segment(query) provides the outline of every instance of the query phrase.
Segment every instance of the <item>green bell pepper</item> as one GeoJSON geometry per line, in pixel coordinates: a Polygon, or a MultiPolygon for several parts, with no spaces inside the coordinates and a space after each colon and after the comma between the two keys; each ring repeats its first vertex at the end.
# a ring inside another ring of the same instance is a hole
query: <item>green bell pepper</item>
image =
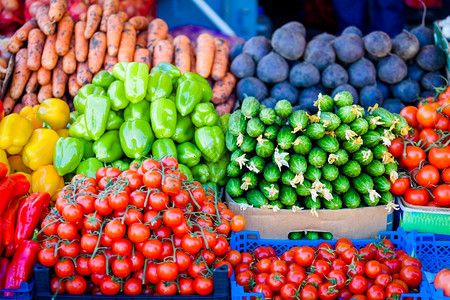
{"type": "Polygon", "coordinates": [[[76,110],[75,110],[71,112],[70,113],[69,118],[70,116],[69,123],[69,124],[73,124],[76,120],[78,117],[79,116],[82,114],[76,110]]]}
{"type": "Polygon", "coordinates": [[[154,71],[160,71],[166,73],[171,76],[171,77],[174,81],[178,79],[181,75],[181,71],[178,68],[171,64],[169,63],[163,62],[161,63],[160,63],[151,70],[154,71]]]}
{"type": "Polygon", "coordinates": [[[177,145],[177,154],[179,162],[188,166],[188,167],[192,167],[196,165],[200,162],[201,156],[202,155],[199,149],[192,143],[188,142],[184,142],[184,143],[177,145]]]}
{"type": "Polygon", "coordinates": [[[225,115],[220,116],[219,121],[219,125],[224,133],[225,132],[229,129],[228,128],[229,121],[231,114],[229,113],[223,114],[225,115]]]}
{"type": "Polygon", "coordinates": [[[93,84],[99,86],[103,87],[103,88],[107,89],[115,79],[113,75],[108,72],[104,70],[101,71],[95,75],[92,81],[93,84]]]}
{"type": "Polygon", "coordinates": [[[185,116],[189,114],[193,111],[197,104],[201,102],[202,98],[202,88],[200,84],[195,81],[185,80],[179,84],[176,93],[176,106],[181,115],[185,116]]]}
{"type": "Polygon", "coordinates": [[[150,122],[150,102],[144,101],[142,101],[138,103],[130,103],[126,108],[124,111],[124,120],[126,121],[133,120],[137,119],[147,121],[145,122],[150,122]]]}
{"type": "Polygon", "coordinates": [[[114,65],[112,72],[112,75],[117,79],[123,81],[125,81],[126,72],[129,62],[122,61],[124,62],[120,62],[114,65]]]}
{"type": "Polygon", "coordinates": [[[205,164],[199,164],[191,168],[192,174],[195,180],[197,180],[201,183],[206,183],[208,180],[210,176],[210,174],[208,166],[205,164]]]}
{"type": "Polygon", "coordinates": [[[130,166],[130,163],[123,160],[117,160],[111,163],[112,166],[117,168],[121,170],[122,172],[128,170],[130,166]]]}
{"type": "Polygon", "coordinates": [[[92,157],[85,160],[80,163],[77,168],[76,171],[77,174],[82,174],[88,177],[95,178],[96,178],[96,173],[99,168],[103,167],[103,163],[96,158],[92,157]]]}
{"type": "Polygon", "coordinates": [[[151,102],[150,113],[151,125],[156,138],[160,139],[165,138],[170,138],[175,132],[177,121],[177,111],[175,103],[171,100],[163,98],[161,98],[151,102]]]}
{"type": "Polygon", "coordinates": [[[146,155],[150,150],[152,146],[154,139],[154,135],[151,127],[149,123],[145,121],[141,120],[131,120],[123,123],[120,129],[120,144],[126,156],[133,159],[140,158],[146,155]]]}
{"type": "Polygon", "coordinates": [[[115,111],[111,110],[110,109],[106,125],[106,130],[118,130],[123,123],[124,121],[124,119],[118,115],[115,111]]]}
{"type": "Polygon", "coordinates": [[[111,109],[117,111],[126,108],[129,103],[129,101],[126,96],[125,93],[125,87],[123,81],[117,80],[116,79],[109,87],[107,92],[107,96],[110,98],[111,102],[111,109]]]}
{"type": "Polygon", "coordinates": [[[219,119],[219,115],[217,111],[215,109],[213,104],[209,102],[207,103],[201,103],[196,105],[193,113],[191,116],[192,123],[198,128],[205,126],[213,126],[218,124],[219,119]]]}
{"type": "Polygon", "coordinates": [[[183,164],[179,163],[178,166],[178,170],[185,175],[188,181],[192,181],[193,180],[193,176],[191,171],[190,168],[183,164]]]}
{"type": "Polygon", "coordinates": [[[80,114],[77,118],[75,122],[69,127],[69,134],[71,137],[82,138],[89,141],[92,140],[87,131],[85,119],[84,114],[80,114]]]}
{"type": "Polygon", "coordinates": [[[177,158],[177,150],[174,142],[170,139],[165,138],[165,139],[156,139],[152,146],[152,156],[155,158],[160,159],[167,156],[177,158]]]}
{"type": "Polygon", "coordinates": [[[101,138],[94,142],[93,146],[93,150],[95,154],[97,159],[103,162],[108,163],[115,161],[119,159],[123,156],[123,152],[120,144],[119,131],[117,130],[113,130],[105,133],[101,138]]]}
{"type": "Polygon", "coordinates": [[[56,144],[53,157],[53,163],[56,170],[59,176],[63,176],[76,170],[77,167],[83,158],[84,146],[82,142],[79,139],[71,137],[65,138],[59,138],[56,144]]]}
{"type": "Polygon", "coordinates": [[[216,162],[214,163],[207,163],[209,170],[210,175],[209,180],[214,183],[219,184],[227,175],[227,167],[230,161],[229,156],[230,155],[225,155],[216,162]]]}
{"type": "Polygon", "coordinates": [[[110,110],[110,100],[107,96],[89,95],[86,104],[85,112],[84,116],[86,127],[87,132],[90,137],[94,140],[98,140],[105,132],[110,110]]]}
{"type": "Polygon", "coordinates": [[[79,139],[83,144],[84,151],[83,152],[83,159],[86,159],[91,157],[95,157],[95,153],[93,151],[93,142],[91,141],[86,140],[82,138],[79,138],[79,139]]]}
{"type": "Polygon", "coordinates": [[[202,102],[209,102],[212,98],[213,94],[212,89],[210,85],[206,79],[199,75],[195,73],[191,72],[187,72],[180,77],[178,81],[178,85],[187,80],[194,81],[200,84],[202,88],[202,102]]]}
{"type": "Polygon", "coordinates": [[[126,68],[125,87],[125,93],[128,100],[132,103],[138,103],[144,99],[147,91],[148,80],[149,68],[147,64],[135,62],[130,62],[126,68]]]}
{"type": "Polygon", "coordinates": [[[145,99],[149,101],[153,101],[160,98],[165,98],[169,97],[172,92],[173,87],[172,78],[169,74],[161,71],[155,71],[153,68],[152,71],[148,76],[148,86],[146,94],[145,99]]]}
{"type": "Polygon", "coordinates": [[[225,141],[224,134],[222,130],[219,126],[205,126],[207,127],[198,128],[195,133],[195,143],[196,145],[202,153],[203,158],[209,162],[216,162],[220,159],[222,154],[225,149],[225,141]]]}
{"type": "Polygon", "coordinates": [[[180,143],[186,142],[191,140],[194,138],[195,130],[195,129],[192,123],[191,118],[190,116],[185,116],[183,117],[180,115],[177,116],[177,121],[174,134],[171,137],[175,142],[180,143]]]}
{"type": "Polygon", "coordinates": [[[75,109],[81,113],[85,113],[85,109],[87,98],[91,95],[102,95],[100,96],[106,95],[106,92],[104,88],[93,84],[88,84],[82,87],[81,87],[77,95],[74,97],[73,101],[75,109]]]}

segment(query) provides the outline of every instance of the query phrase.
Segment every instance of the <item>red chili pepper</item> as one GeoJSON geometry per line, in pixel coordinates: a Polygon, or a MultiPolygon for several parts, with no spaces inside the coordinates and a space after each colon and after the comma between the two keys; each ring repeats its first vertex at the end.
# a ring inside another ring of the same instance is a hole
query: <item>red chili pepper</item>
{"type": "Polygon", "coordinates": [[[46,193],[35,192],[27,197],[20,206],[17,216],[17,222],[15,234],[14,239],[15,244],[19,245],[21,241],[31,239],[33,235],[34,230],[37,226],[42,213],[49,204],[50,202],[50,195],[46,193]]]}
{"type": "Polygon", "coordinates": [[[9,175],[8,178],[13,179],[15,183],[14,196],[15,197],[22,197],[26,195],[29,192],[30,188],[30,183],[27,178],[24,174],[16,173],[15,174],[9,175]]]}
{"type": "Polygon", "coordinates": [[[15,183],[14,178],[10,178],[10,176],[5,178],[0,181],[0,215],[3,215],[3,213],[7,207],[10,201],[13,199],[14,195],[15,183]]]}
{"type": "Polygon", "coordinates": [[[19,197],[14,199],[10,202],[10,204],[3,214],[2,219],[3,217],[2,227],[2,231],[3,237],[2,235],[3,244],[5,245],[9,245],[14,239],[15,228],[17,216],[17,213],[23,198],[19,197]]]}
{"type": "MultiPolygon", "coordinates": [[[[30,280],[32,275],[34,267],[37,262],[38,258],[38,254],[41,248],[40,244],[38,242],[31,240],[25,240],[20,243],[15,252],[13,259],[12,259],[6,274],[5,288],[10,289],[15,289],[19,288],[21,283],[30,280]]],[[[5,293],[5,296],[8,296],[7,293],[5,293]]]]}
{"type": "Polygon", "coordinates": [[[1,229],[3,226],[3,216],[0,216],[0,246],[2,249],[4,245],[3,240],[3,231],[1,229]]]}
{"type": "Polygon", "coordinates": [[[12,257],[15,253],[16,246],[14,242],[11,243],[5,247],[3,256],[8,258],[12,257]]]}
{"type": "Polygon", "coordinates": [[[6,177],[8,171],[7,166],[3,163],[0,162],[0,179],[2,179],[6,177]]]}
{"type": "Polygon", "coordinates": [[[9,264],[9,259],[4,257],[0,257],[0,292],[4,287],[5,282],[6,278],[6,274],[9,264]]]}

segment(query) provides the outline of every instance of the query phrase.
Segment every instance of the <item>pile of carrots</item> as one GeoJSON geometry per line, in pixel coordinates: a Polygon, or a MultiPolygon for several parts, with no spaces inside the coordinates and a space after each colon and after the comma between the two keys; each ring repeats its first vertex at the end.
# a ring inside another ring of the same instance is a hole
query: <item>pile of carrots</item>
{"type": "Polygon", "coordinates": [[[50,4],[39,7],[34,18],[25,23],[11,38],[8,45],[8,50],[15,54],[15,67],[10,87],[7,94],[3,100],[6,114],[19,110],[24,106],[34,106],[51,97],[61,98],[68,101],[77,94],[80,87],[91,82],[96,73],[102,70],[111,71],[116,62],[127,61],[145,62],[150,67],[162,62],[172,63],[183,72],[195,72],[208,79],[213,87],[213,102],[221,114],[231,111],[235,103],[233,92],[236,81],[235,77],[229,72],[229,49],[226,39],[216,38],[208,34],[202,34],[197,38],[195,50],[188,36],[180,35],[174,38],[168,32],[168,25],[161,19],[152,19],[142,16],[129,17],[126,13],[119,10],[119,0],[105,0],[102,6],[95,4],[89,6],[87,13],[81,15],[76,23],[67,11],[67,0],[51,0],[50,4]]]}

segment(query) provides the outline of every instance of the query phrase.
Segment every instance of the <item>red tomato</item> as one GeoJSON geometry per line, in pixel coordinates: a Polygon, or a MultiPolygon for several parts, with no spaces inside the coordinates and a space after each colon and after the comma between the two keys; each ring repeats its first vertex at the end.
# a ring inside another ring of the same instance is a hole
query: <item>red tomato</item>
{"type": "Polygon", "coordinates": [[[419,286],[422,280],[422,274],[421,270],[417,267],[413,266],[408,266],[403,268],[402,268],[400,272],[400,276],[401,280],[405,282],[409,287],[413,287],[414,288],[419,286]]]}
{"type": "Polygon", "coordinates": [[[407,106],[400,111],[400,115],[404,117],[408,123],[409,126],[411,127],[415,127],[419,124],[417,118],[417,113],[418,109],[414,106],[407,106]]]}
{"type": "Polygon", "coordinates": [[[312,285],[310,284],[306,284],[300,292],[300,299],[307,300],[317,300],[319,297],[319,293],[317,289],[312,285]]]}
{"type": "Polygon", "coordinates": [[[450,168],[447,168],[442,171],[441,176],[442,180],[446,183],[450,183],[450,168]]]}
{"type": "Polygon", "coordinates": [[[302,266],[306,267],[311,265],[315,258],[315,251],[310,247],[306,246],[302,246],[296,251],[295,258],[296,263],[302,266]]]}
{"type": "Polygon", "coordinates": [[[392,282],[394,283],[389,284],[386,289],[385,291],[386,293],[386,297],[389,298],[393,296],[394,295],[400,295],[407,292],[408,290],[404,288],[401,284],[392,282]]]}
{"type": "Polygon", "coordinates": [[[346,277],[345,273],[339,270],[333,270],[331,271],[330,271],[327,277],[327,279],[331,281],[332,279],[335,284],[337,289],[343,289],[346,285],[346,277]]]}
{"type": "Polygon", "coordinates": [[[388,147],[389,152],[396,158],[400,157],[403,154],[404,148],[403,140],[401,138],[397,138],[391,141],[391,145],[389,146],[388,147]]]}
{"type": "Polygon", "coordinates": [[[426,165],[419,169],[419,171],[415,174],[414,178],[417,183],[421,186],[425,188],[430,188],[434,187],[439,183],[440,179],[439,171],[435,166],[431,165],[426,165]]]}
{"type": "Polygon", "coordinates": [[[401,263],[401,268],[403,268],[407,266],[415,266],[419,268],[419,270],[422,266],[421,261],[415,258],[409,257],[404,258],[401,263]]]}
{"type": "Polygon", "coordinates": [[[449,206],[450,204],[450,185],[446,184],[443,184],[438,186],[433,190],[432,194],[433,193],[434,200],[438,205],[443,206],[449,206]]]}
{"type": "Polygon", "coordinates": [[[297,285],[296,285],[292,283],[287,283],[282,286],[280,290],[280,295],[282,299],[295,299],[295,297],[297,293],[297,285]]]}
{"type": "Polygon", "coordinates": [[[66,290],[68,294],[77,295],[85,294],[83,293],[85,292],[87,285],[85,280],[82,276],[76,275],[72,278],[69,278],[65,283],[65,290],[66,290]]]}
{"type": "Polygon", "coordinates": [[[339,291],[336,289],[334,285],[328,282],[326,282],[319,286],[318,293],[319,291],[319,296],[321,300],[333,300],[337,298],[338,294],[339,291]]]}
{"type": "Polygon", "coordinates": [[[407,177],[399,177],[395,182],[391,184],[391,187],[390,192],[395,195],[399,196],[405,194],[411,186],[410,179],[407,177]]]}
{"type": "Polygon", "coordinates": [[[433,146],[429,151],[428,154],[428,158],[429,162],[437,168],[440,169],[444,169],[448,167],[450,167],[450,146],[443,147],[441,148],[433,146]]]}
{"type": "Polygon", "coordinates": [[[434,127],[435,129],[440,130],[447,131],[449,127],[450,123],[450,120],[446,117],[442,115],[438,115],[438,119],[434,127]]]}
{"type": "Polygon", "coordinates": [[[424,150],[416,146],[407,146],[406,149],[406,159],[402,156],[401,156],[404,163],[407,167],[411,168],[415,168],[419,166],[426,158],[426,154],[425,154],[424,150]]]}
{"type": "Polygon", "coordinates": [[[289,271],[286,276],[286,280],[288,283],[292,283],[298,286],[299,285],[306,279],[306,276],[304,272],[300,271],[289,271]]]}
{"type": "Polygon", "coordinates": [[[387,287],[390,282],[391,284],[392,279],[390,275],[384,274],[379,274],[376,278],[374,282],[375,285],[378,285],[384,288],[386,288],[387,287]]]}
{"type": "Polygon", "coordinates": [[[362,294],[366,292],[368,283],[365,277],[360,275],[355,275],[351,280],[348,287],[351,292],[355,294],[362,294]]]}
{"type": "Polygon", "coordinates": [[[285,276],[277,273],[270,273],[268,280],[268,284],[271,289],[276,292],[280,291],[281,288],[286,282],[285,276]]]}
{"type": "Polygon", "coordinates": [[[423,148],[425,149],[429,147],[432,144],[438,141],[440,137],[435,130],[436,129],[430,128],[424,128],[420,133],[419,138],[426,143],[424,144],[423,148]]]}
{"type": "Polygon", "coordinates": [[[430,195],[427,189],[421,188],[419,189],[411,188],[405,193],[404,197],[406,202],[410,204],[415,205],[423,206],[427,204],[429,200],[430,196],[430,195]]]}
{"type": "Polygon", "coordinates": [[[284,261],[277,259],[278,260],[274,260],[270,265],[270,273],[278,273],[285,276],[287,274],[288,270],[286,263],[284,261]]]}
{"type": "Polygon", "coordinates": [[[381,274],[382,268],[381,270],[381,265],[378,261],[374,260],[370,260],[372,261],[367,262],[365,266],[365,272],[367,276],[368,277],[374,279],[380,274],[381,274]]]}
{"type": "Polygon", "coordinates": [[[369,288],[368,289],[366,293],[368,300],[384,300],[385,298],[385,293],[384,288],[378,285],[374,285],[369,288]]]}
{"type": "Polygon", "coordinates": [[[266,284],[258,284],[253,288],[252,292],[255,293],[262,293],[264,297],[265,298],[269,299],[272,298],[272,291],[270,287],[266,284]]]}
{"type": "Polygon", "coordinates": [[[417,119],[418,123],[425,127],[434,127],[439,118],[439,114],[436,112],[436,108],[434,107],[430,104],[425,104],[417,110],[417,119]]]}
{"type": "Polygon", "coordinates": [[[436,289],[442,289],[444,293],[444,296],[450,297],[450,269],[443,269],[437,273],[434,280],[434,285],[436,289]]]}

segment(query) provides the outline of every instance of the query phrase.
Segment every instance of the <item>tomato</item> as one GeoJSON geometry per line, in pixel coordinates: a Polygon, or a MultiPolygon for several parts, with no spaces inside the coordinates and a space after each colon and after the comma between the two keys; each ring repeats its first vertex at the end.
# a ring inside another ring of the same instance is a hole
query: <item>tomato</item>
{"type": "Polygon", "coordinates": [[[176,279],[178,275],[178,267],[176,263],[172,262],[164,262],[160,264],[159,264],[157,268],[157,273],[160,279],[166,281],[171,281],[176,279]]]}
{"type": "Polygon", "coordinates": [[[199,295],[208,295],[212,293],[213,291],[213,282],[212,278],[206,278],[196,277],[193,284],[195,292],[199,295]]]}
{"type": "Polygon", "coordinates": [[[364,275],[365,271],[365,264],[361,261],[353,261],[348,267],[348,272],[347,272],[350,276],[359,275],[364,275]]]}
{"type": "Polygon", "coordinates": [[[430,104],[425,104],[417,110],[417,119],[418,123],[425,127],[434,127],[439,118],[439,114],[437,112],[435,107],[434,107],[430,104]]]}
{"type": "Polygon", "coordinates": [[[389,146],[388,147],[389,152],[396,158],[400,157],[403,154],[404,148],[403,140],[401,138],[397,138],[391,141],[391,145],[389,146]]]}
{"type": "MultiPolygon", "coordinates": [[[[384,264],[389,268],[390,274],[394,274],[399,272],[401,268],[401,262],[399,259],[395,258],[396,259],[389,259],[384,261],[384,264]]],[[[398,257],[397,253],[396,252],[396,257],[398,257]]]]}
{"type": "Polygon", "coordinates": [[[195,293],[194,286],[193,287],[194,280],[190,278],[180,278],[179,281],[179,291],[180,295],[192,295],[195,293]]]}
{"type": "Polygon", "coordinates": [[[425,142],[422,147],[424,149],[428,148],[430,145],[438,141],[440,137],[436,131],[432,128],[424,128],[420,133],[419,138],[424,142],[425,142]]]}
{"type": "Polygon", "coordinates": [[[341,289],[338,294],[338,299],[346,300],[350,299],[353,294],[348,289],[344,288],[345,289],[341,289]]]}
{"type": "Polygon", "coordinates": [[[433,193],[434,201],[440,206],[449,206],[450,204],[450,185],[446,184],[443,184],[438,186],[433,190],[432,195],[433,193]]]}
{"type": "Polygon", "coordinates": [[[355,248],[352,247],[347,249],[340,255],[341,259],[345,261],[348,264],[350,264],[352,261],[357,259],[356,254],[357,256],[358,252],[355,248]]]}
{"type": "Polygon", "coordinates": [[[73,223],[75,223],[83,219],[83,209],[81,205],[79,204],[67,204],[69,205],[65,205],[62,211],[62,215],[64,219],[68,222],[73,223]]]}
{"type": "Polygon", "coordinates": [[[369,287],[366,293],[367,295],[367,299],[370,300],[384,300],[385,298],[385,293],[384,288],[378,285],[374,285],[370,287],[369,287]]]}
{"type": "Polygon", "coordinates": [[[409,126],[412,127],[417,127],[418,123],[419,125],[417,118],[417,113],[418,109],[414,106],[406,106],[400,111],[400,115],[404,117],[408,123],[409,126]]]}
{"type": "Polygon", "coordinates": [[[310,247],[306,246],[302,246],[296,251],[295,256],[295,262],[301,266],[307,267],[311,265],[315,258],[315,251],[310,247]]]}
{"type": "Polygon", "coordinates": [[[110,214],[113,212],[113,208],[110,205],[108,201],[108,197],[104,198],[99,198],[95,199],[94,204],[94,208],[97,213],[103,216],[105,216],[110,214]]]}
{"type": "Polygon", "coordinates": [[[183,208],[184,208],[191,202],[189,192],[185,190],[179,190],[181,191],[177,194],[170,197],[170,199],[174,207],[183,208]]]}
{"type": "Polygon", "coordinates": [[[112,193],[108,195],[108,202],[111,207],[116,210],[125,210],[129,203],[129,198],[128,193],[124,192],[120,192],[118,193],[112,193]]]}
{"type": "Polygon", "coordinates": [[[116,219],[115,219],[108,222],[105,227],[105,234],[109,237],[114,240],[116,239],[120,239],[124,236],[126,232],[126,228],[125,224],[122,224],[120,220],[116,219]]]}
{"type": "Polygon", "coordinates": [[[142,291],[142,282],[137,279],[133,278],[129,278],[124,284],[123,289],[123,293],[126,295],[140,295],[142,291]]]}
{"type": "Polygon", "coordinates": [[[318,275],[313,273],[309,274],[308,274],[306,278],[306,282],[309,284],[314,284],[312,285],[318,286],[323,283],[323,279],[318,275]]]}
{"type": "Polygon", "coordinates": [[[149,170],[151,171],[147,171],[143,176],[143,183],[147,188],[151,189],[158,188],[161,186],[162,178],[160,171],[156,170],[149,170]]]}
{"type": "Polygon", "coordinates": [[[306,284],[300,292],[300,299],[305,300],[317,300],[319,297],[319,293],[317,289],[312,285],[310,284],[306,284]]]}
{"type": "Polygon", "coordinates": [[[159,281],[156,286],[156,292],[160,295],[165,295],[169,296],[171,295],[175,295],[178,289],[176,283],[174,282],[169,282],[159,281]]]}
{"type": "Polygon", "coordinates": [[[333,270],[329,272],[327,278],[331,283],[335,284],[337,289],[341,289],[345,287],[346,285],[346,277],[345,273],[339,270],[333,270]]]}
{"type": "Polygon", "coordinates": [[[218,234],[228,235],[231,229],[231,225],[230,224],[227,220],[223,219],[221,219],[220,223],[215,229],[218,234]]]}
{"type": "Polygon", "coordinates": [[[430,198],[430,195],[427,189],[423,188],[418,189],[412,188],[411,188],[405,193],[404,197],[405,201],[410,204],[415,205],[423,206],[427,204],[430,198]]]}
{"type": "Polygon", "coordinates": [[[190,254],[194,254],[198,252],[202,247],[202,239],[199,237],[194,236],[191,234],[186,234],[182,239],[182,247],[184,251],[190,254]]]}
{"type": "Polygon", "coordinates": [[[425,165],[415,174],[414,178],[417,183],[421,186],[425,188],[431,188],[436,186],[440,180],[439,170],[435,167],[432,165],[425,165]]]}
{"type": "Polygon", "coordinates": [[[327,276],[331,269],[329,263],[323,260],[317,259],[313,262],[314,273],[321,277],[321,278],[325,278],[327,276]]]}
{"type": "Polygon", "coordinates": [[[444,293],[444,296],[450,297],[450,269],[443,269],[437,273],[434,280],[434,287],[437,289],[442,289],[444,293]]]}
{"type": "Polygon", "coordinates": [[[348,287],[351,292],[355,294],[364,294],[367,289],[367,285],[368,285],[367,281],[365,277],[361,275],[355,275],[351,280],[348,287]]]}
{"type": "Polygon", "coordinates": [[[374,258],[374,254],[370,248],[366,246],[358,250],[358,256],[363,260],[364,260],[368,261],[373,259],[374,258]]]}
{"type": "Polygon", "coordinates": [[[52,294],[63,294],[66,292],[65,285],[63,280],[61,280],[61,285],[60,283],[60,279],[56,276],[54,276],[50,281],[50,289],[52,294]]]}
{"type": "Polygon", "coordinates": [[[89,260],[91,260],[87,257],[79,256],[76,260],[76,265],[75,269],[78,274],[83,276],[87,276],[91,274],[91,271],[89,267],[89,260]]]}
{"type": "Polygon", "coordinates": [[[272,298],[272,291],[268,285],[264,284],[258,284],[253,288],[252,292],[255,293],[262,293],[264,297],[264,298],[268,299],[272,298]]]}
{"type": "Polygon", "coordinates": [[[250,253],[246,252],[242,252],[244,253],[241,253],[242,258],[241,261],[243,263],[250,264],[254,262],[254,258],[253,257],[250,253]]]}
{"type": "Polygon", "coordinates": [[[227,254],[225,258],[225,260],[229,262],[233,267],[235,267],[240,263],[242,259],[242,255],[239,251],[235,250],[230,250],[227,254]]]}
{"type": "Polygon", "coordinates": [[[233,273],[233,269],[230,263],[226,261],[222,261],[218,263],[213,267],[218,268],[225,265],[227,268],[228,272],[227,275],[228,273],[228,278],[230,278],[231,277],[233,273]]]}
{"type": "MultiPolygon", "coordinates": [[[[190,276],[195,278],[204,276],[206,274],[207,268],[206,264],[204,262],[196,263],[198,262],[193,262],[188,268],[188,272],[190,276]]],[[[246,271],[250,272],[250,274],[248,273],[241,275],[241,280],[243,280],[247,278],[246,275],[248,275],[252,278],[249,279],[253,279],[254,275],[250,270],[247,270],[241,273],[245,273],[246,271]]],[[[237,274],[236,277],[237,279],[237,274]]]]}
{"type": "MultiPolygon", "coordinates": [[[[246,271],[251,271],[251,270],[250,266],[246,263],[239,263],[235,268],[235,273],[240,273],[246,271]]],[[[269,272],[270,268],[270,262],[268,262],[267,267],[267,273],[269,272]]],[[[256,271],[257,272],[259,272],[257,268],[256,271]]]]}
{"type": "Polygon", "coordinates": [[[271,289],[276,292],[280,291],[281,288],[286,282],[285,276],[277,273],[270,273],[268,280],[268,284],[271,289]]]}
{"type": "Polygon", "coordinates": [[[340,258],[345,251],[346,250],[353,247],[353,246],[347,243],[336,243],[335,248],[335,252],[340,258]]]}
{"type": "Polygon", "coordinates": [[[212,249],[215,254],[219,256],[225,255],[228,250],[229,244],[227,239],[223,236],[218,236],[217,238],[217,242],[215,246],[212,249]]]}
{"type": "Polygon", "coordinates": [[[424,150],[416,146],[412,146],[410,145],[406,147],[406,158],[402,155],[401,157],[405,165],[410,168],[415,168],[419,166],[426,158],[426,154],[425,154],[424,150]]]}
{"type": "Polygon", "coordinates": [[[237,283],[238,284],[242,286],[246,286],[250,284],[251,280],[253,280],[255,276],[251,271],[244,271],[242,272],[236,273],[236,275],[235,279],[237,283]]]}
{"type": "Polygon", "coordinates": [[[367,262],[365,266],[365,272],[367,276],[368,277],[374,279],[380,274],[381,274],[382,268],[381,270],[381,265],[378,261],[374,260],[370,260],[372,261],[367,262]]]}
{"type": "Polygon", "coordinates": [[[138,210],[133,208],[129,208],[126,213],[125,218],[125,224],[129,226],[134,223],[142,223],[143,219],[143,215],[141,211],[138,210]]]}
{"type": "Polygon", "coordinates": [[[106,271],[106,259],[104,255],[103,254],[99,254],[95,256],[90,258],[89,263],[89,267],[92,273],[105,273],[106,271]]]}
{"type": "Polygon", "coordinates": [[[88,234],[85,234],[81,237],[80,244],[81,247],[85,253],[93,253],[95,250],[97,246],[98,240],[98,236],[87,233],[88,234]]]}
{"type": "Polygon", "coordinates": [[[230,222],[231,228],[231,230],[234,232],[239,232],[243,230],[244,230],[246,223],[244,217],[243,217],[239,215],[235,215],[231,220],[231,224],[230,222]]]}
{"type": "Polygon", "coordinates": [[[422,280],[422,274],[421,270],[417,267],[413,266],[407,266],[402,268],[400,272],[400,276],[401,280],[405,282],[409,287],[413,287],[414,288],[419,286],[422,280]]]}
{"type": "Polygon", "coordinates": [[[57,233],[60,238],[61,239],[65,239],[70,241],[74,239],[76,239],[75,238],[77,234],[77,229],[75,225],[71,223],[60,223],[57,228],[57,233]]]}
{"type": "Polygon", "coordinates": [[[434,127],[437,130],[447,131],[449,127],[450,123],[450,121],[447,117],[440,115],[439,114],[438,119],[434,127]]]}
{"type": "Polygon", "coordinates": [[[419,270],[422,266],[421,261],[415,258],[410,257],[406,257],[406,258],[402,260],[401,264],[401,268],[403,268],[407,266],[414,266],[419,268],[419,270]]]}
{"type": "Polygon", "coordinates": [[[336,259],[332,261],[331,266],[331,270],[339,270],[345,272],[343,273],[347,273],[348,268],[346,263],[341,259],[336,259]]]}
{"type": "Polygon", "coordinates": [[[318,293],[319,291],[319,298],[322,300],[332,300],[336,299],[338,294],[338,290],[330,283],[326,282],[319,286],[318,293]]]}
{"type": "Polygon", "coordinates": [[[393,282],[388,285],[385,291],[386,295],[385,294],[386,298],[389,298],[393,296],[394,295],[400,295],[407,292],[408,290],[404,288],[401,284],[393,282]]]}
{"type": "Polygon", "coordinates": [[[158,265],[155,263],[148,263],[147,266],[145,274],[145,278],[151,283],[155,284],[161,281],[161,280],[157,274],[157,269],[158,265]]]}
{"type": "Polygon", "coordinates": [[[442,148],[434,146],[429,150],[428,155],[428,159],[430,163],[434,166],[439,169],[444,169],[450,167],[450,146],[442,147],[442,148]]]}
{"type": "Polygon", "coordinates": [[[166,210],[165,211],[163,215],[163,223],[167,226],[172,227],[176,227],[182,224],[184,220],[184,215],[180,208],[170,208],[166,210]]]}
{"type": "Polygon", "coordinates": [[[75,270],[75,268],[74,264],[71,259],[67,259],[65,260],[56,262],[55,266],[54,264],[54,269],[55,273],[59,278],[70,277],[74,274],[75,270]]]}
{"type": "Polygon", "coordinates": [[[297,271],[293,270],[294,271],[289,271],[286,275],[286,282],[291,283],[292,283],[298,286],[299,285],[306,279],[306,277],[305,273],[301,271],[297,271]]]}
{"type": "Polygon", "coordinates": [[[288,269],[286,264],[284,261],[277,259],[270,264],[270,273],[278,273],[285,276],[288,272],[288,269]]]}
{"type": "Polygon", "coordinates": [[[72,278],[69,278],[65,283],[65,289],[69,295],[70,294],[75,295],[79,295],[84,294],[85,291],[87,286],[86,281],[82,276],[76,275],[72,278]]]}
{"type": "Polygon", "coordinates": [[[47,267],[51,267],[55,265],[58,261],[59,256],[57,252],[55,256],[55,249],[51,248],[43,248],[45,249],[41,249],[38,256],[39,262],[43,265],[47,267]]]}
{"type": "Polygon", "coordinates": [[[442,180],[446,183],[450,183],[450,168],[448,168],[444,169],[441,173],[441,176],[442,180]]]}
{"type": "Polygon", "coordinates": [[[180,180],[170,176],[166,176],[164,179],[162,184],[161,185],[162,191],[166,194],[170,196],[171,196],[175,195],[179,193],[181,189],[181,184],[180,180]]]}
{"type": "Polygon", "coordinates": [[[262,259],[271,257],[270,252],[266,247],[258,247],[253,250],[254,256],[257,260],[261,260],[262,259]]]}
{"type": "Polygon", "coordinates": [[[128,276],[131,272],[132,264],[131,260],[127,258],[122,258],[124,259],[117,258],[112,262],[111,267],[113,274],[117,277],[124,278],[128,276]]]}

